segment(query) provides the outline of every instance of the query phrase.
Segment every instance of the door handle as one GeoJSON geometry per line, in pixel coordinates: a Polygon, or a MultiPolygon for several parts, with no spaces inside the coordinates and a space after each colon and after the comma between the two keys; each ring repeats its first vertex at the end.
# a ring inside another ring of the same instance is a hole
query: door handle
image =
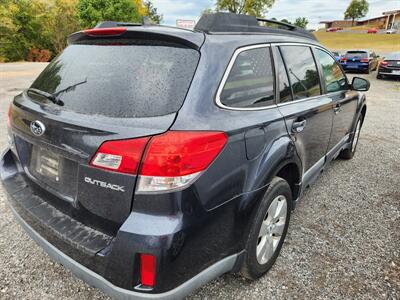
{"type": "Polygon", "coordinates": [[[306,120],[301,120],[303,121],[294,122],[292,125],[292,132],[295,133],[299,133],[303,131],[305,127],[307,122],[306,120]]]}
{"type": "Polygon", "coordinates": [[[337,114],[341,111],[341,104],[337,104],[333,109],[334,113],[337,114]]]}

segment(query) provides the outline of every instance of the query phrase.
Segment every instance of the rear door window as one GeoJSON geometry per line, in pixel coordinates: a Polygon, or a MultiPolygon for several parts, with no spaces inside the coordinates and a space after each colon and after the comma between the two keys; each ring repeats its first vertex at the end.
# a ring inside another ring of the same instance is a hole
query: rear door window
{"type": "MultiPolygon", "coordinates": [[[[132,43],[117,45],[71,45],[47,67],[35,81],[31,87],[50,93],[59,93],[59,97],[64,103],[63,109],[90,115],[102,115],[123,118],[158,116],[177,112],[182,105],[199,61],[199,54],[196,50],[169,43],[142,42],[136,44],[132,43]]],[[[31,97],[36,97],[32,92],[31,97]]]]}
{"type": "Polygon", "coordinates": [[[322,68],[323,78],[324,76],[326,92],[329,93],[346,90],[348,89],[347,81],[346,77],[336,62],[334,58],[332,58],[329,54],[322,50],[316,49],[317,56],[322,68]]]}
{"type": "Polygon", "coordinates": [[[285,61],[293,91],[294,100],[297,100],[321,95],[319,75],[310,47],[302,46],[281,46],[282,55],[285,61]]]}
{"type": "Polygon", "coordinates": [[[232,67],[219,97],[219,99],[223,105],[234,108],[251,108],[264,107],[275,103],[274,94],[274,79],[269,46],[255,49],[246,50],[239,53],[232,67]]]}

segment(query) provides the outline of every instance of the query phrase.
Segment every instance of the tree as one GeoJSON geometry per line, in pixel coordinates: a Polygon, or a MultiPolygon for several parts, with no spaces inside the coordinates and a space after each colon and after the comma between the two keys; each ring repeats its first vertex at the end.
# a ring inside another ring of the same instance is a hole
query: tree
{"type": "Polygon", "coordinates": [[[143,7],[138,6],[137,3],[142,3],[141,1],[123,0],[79,0],[77,6],[77,12],[78,18],[82,27],[86,28],[90,28],[96,26],[96,24],[102,21],[109,21],[132,22],[141,22],[144,12],[142,11],[143,7]]]}
{"type": "Polygon", "coordinates": [[[295,26],[306,29],[307,26],[309,22],[307,18],[303,17],[299,17],[295,20],[294,24],[295,26]]]}
{"type": "Polygon", "coordinates": [[[0,56],[6,61],[15,61],[22,60],[26,58],[30,50],[34,48],[52,50],[51,33],[49,26],[50,15],[46,13],[52,6],[48,3],[43,1],[33,0],[10,0],[1,2],[0,21],[2,34],[0,36],[0,56]]]}
{"type": "Polygon", "coordinates": [[[228,11],[233,13],[253,15],[259,17],[263,17],[269,7],[270,8],[274,4],[275,0],[217,0],[216,7],[218,11],[228,11]]]}
{"type": "Polygon", "coordinates": [[[368,12],[369,8],[369,5],[367,0],[352,0],[350,4],[345,12],[344,17],[346,19],[351,19],[352,21],[352,26],[354,26],[354,23],[355,19],[358,19],[362,17],[365,17],[368,12]]]}
{"type": "Polygon", "coordinates": [[[67,44],[67,39],[70,34],[79,30],[80,28],[79,22],[76,13],[76,6],[77,0],[54,0],[54,5],[50,11],[51,18],[50,22],[52,37],[52,43],[53,51],[57,54],[61,52],[65,48],[67,44]]]}
{"type": "Polygon", "coordinates": [[[146,10],[147,8],[146,14],[152,22],[156,24],[160,24],[163,19],[163,15],[162,14],[158,14],[157,8],[154,7],[153,3],[149,0],[145,2],[146,10]]]}
{"type": "Polygon", "coordinates": [[[291,24],[291,22],[286,19],[282,19],[280,22],[288,24],[291,24]]]}

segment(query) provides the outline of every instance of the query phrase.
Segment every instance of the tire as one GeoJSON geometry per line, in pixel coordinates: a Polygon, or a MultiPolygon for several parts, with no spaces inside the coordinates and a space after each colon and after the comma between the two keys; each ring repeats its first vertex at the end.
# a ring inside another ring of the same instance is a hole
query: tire
{"type": "Polygon", "coordinates": [[[365,72],[366,74],[370,74],[371,71],[369,67],[368,68],[365,72]]]}
{"type": "Polygon", "coordinates": [[[265,274],[274,264],[280,252],[288,229],[292,207],[292,195],[290,186],[285,180],[279,177],[275,177],[271,183],[259,204],[252,223],[246,245],[246,254],[241,267],[241,272],[242,276],[253,281],[265,274]]]}
{"type": "Polygon", "coordinates": [[[362,125],[362,117],[360,117],[357,122],[354,136],[351,144],[351,148],[342,150],[340,154],[339,155],[340,158],[348,160],[353,158],[356,151],[359,139],[361,129],[362,125]]]}
{"type": "Polygon", "coordinates": [[[378,73],[377,75],[377,79],[383,79],[383,75],[382,75],[378,73]]]}

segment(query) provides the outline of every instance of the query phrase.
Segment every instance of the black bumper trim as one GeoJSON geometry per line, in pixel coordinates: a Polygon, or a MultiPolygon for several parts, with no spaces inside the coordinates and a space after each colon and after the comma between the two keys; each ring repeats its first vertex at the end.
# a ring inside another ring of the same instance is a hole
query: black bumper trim
{"type": "Polygon", "coordinates": [[[223,259],[212,265],[184,283],[170,291],[158,294],[149,294],[136,292],[120,288],[114,285],[101,276],[75,261],[71,258],[56,248],[41,236],[29,225],[22,219],[12,206],[10,207],[16,219],[31,238],[54,260],[60,263],[68,269],[75,275],[87,283],[102,290],[102,291],[116,299],[181,299],[206,283],[233,269],[238,256],[238,254],[231,255],[223,259]]]}

